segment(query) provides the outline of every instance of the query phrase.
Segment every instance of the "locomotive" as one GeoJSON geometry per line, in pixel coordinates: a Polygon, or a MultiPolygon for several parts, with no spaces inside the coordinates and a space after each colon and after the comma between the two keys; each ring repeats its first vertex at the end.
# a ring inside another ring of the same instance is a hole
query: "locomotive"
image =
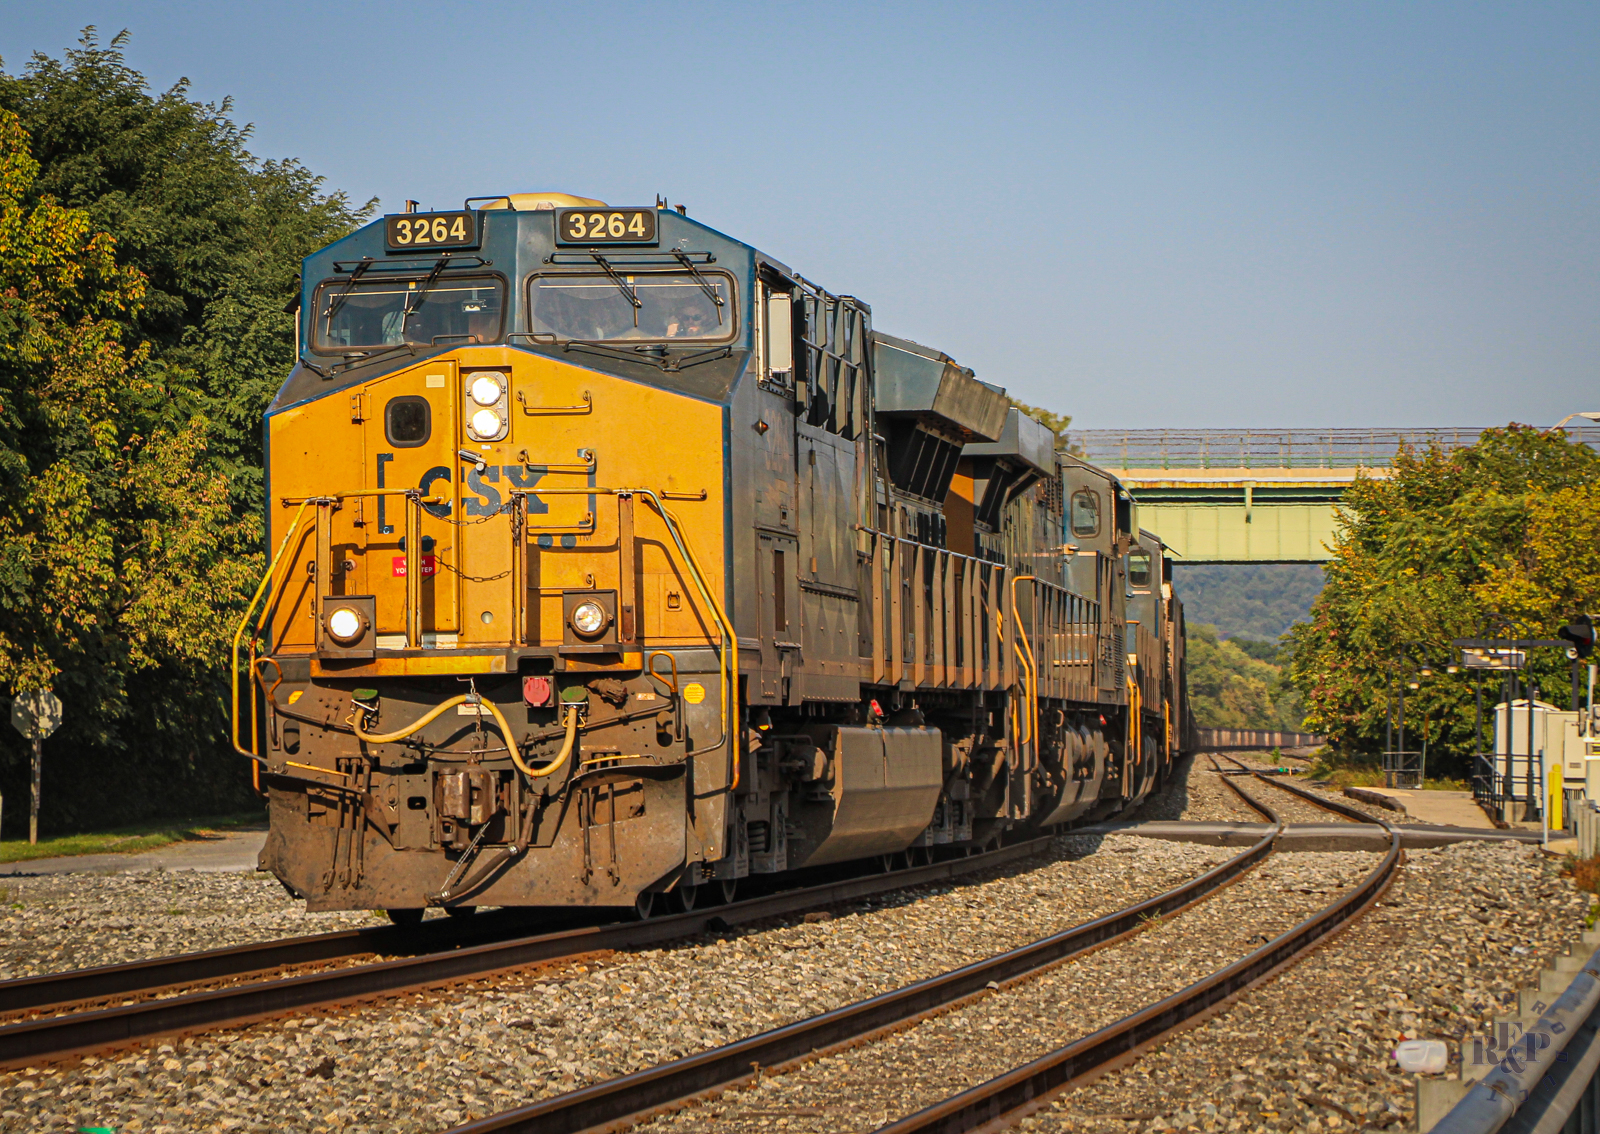
{"type": "Polygon", "coordinates": [[[1056,435],[944,352],[874,330],[868,304],[818,286],[774,258],[664,205],[624,209],[561,193],[468,199],[461,210],[386,215],[305,259],[296,314],[298,362],[265,413],[267,572],[234,637],[233,738],[270,803],[270,833],[259,862],[313,910],[376,908],[407,924],[433,906],[458,915],[482,906],[677,908],[731,898],[741,878],[863,859],[891,868],[1124,811],[1148,796],[1185,746],[1184,619],[1161,541],[1138,528],[1136,503],[1114,476],[1056,448],[1056,435]]]}

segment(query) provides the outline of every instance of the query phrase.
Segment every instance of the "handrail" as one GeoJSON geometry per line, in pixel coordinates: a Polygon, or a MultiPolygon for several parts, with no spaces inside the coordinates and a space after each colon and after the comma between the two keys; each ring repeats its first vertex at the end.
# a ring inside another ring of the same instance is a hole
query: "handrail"
{"type": "MultiPolygon", "coordinates": [[[[262,761],[258,752],[244,749],[238,742],[237,735],[239,720],[239,676],[237,664],[240,644],[247,624],[257,605],[262,599],[276,573],[278,565],[310,502],[309,498],[301,503],[293,518],[257,589],[240,620],[234,636],[230,658],[231,710],[230,740],[237,753],[253,761],[258,767],[262,761]]],[[[256,740],[252,734],[252,746],[256,740]]]]}
{"type": "MultiPolygon", "coordinates": [[[[1027,632],[1017,612],[1016,585],[1023,581],[1038,582],[1037,577],[1032,575],[1017,575],[1011,579],[1010,596],[1012,618],[1027,654],[1024,668],[1029,700],[1029,730],[1033,751],[1028,771],[1036,769],[1042,760],[1038,738],[1038,688],[1037,665],[1027,632]]],[[[1031,611],[1037,617],[1037,594],[1031,611]]]]}
{"type": "Polygon", "coordinates": [[[737,636],[724,610],[711,594],[700,565],[675,514],[670,511],[656,492],[645,488],[612,488],[593,486],[554,488],[513,486],[508,491],[528,495],[637,495],[645,498],[664,520],[669,534],[701,598],[711,612],[722,640],[718,647],[719,682],[723,695],[723,734],[716,743],[695,751],[708,753],[728,743],[730,751],[730,768],[726,790],[731,793],[737,790],[742,775],[736,745],[731,742],[735,731],[738,698],[737,687],[739,669],[737,636]]]}

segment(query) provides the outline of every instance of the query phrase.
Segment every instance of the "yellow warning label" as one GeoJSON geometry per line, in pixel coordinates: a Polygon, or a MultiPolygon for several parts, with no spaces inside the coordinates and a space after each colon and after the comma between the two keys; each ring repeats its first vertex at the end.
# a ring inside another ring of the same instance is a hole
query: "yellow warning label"
{"type": "Polygon", "coordinates": [[[685,685],[682,692],[685,701],[690,704],[699,704],[705,699],[705,689],[700,683],[690,683],[685,685]]]}
{"type": "Polygon", "coordinates": [[[295,690],[290,695],[288,703],[291,705],[298,701],[303,694],[303,690],[295,690]]]}

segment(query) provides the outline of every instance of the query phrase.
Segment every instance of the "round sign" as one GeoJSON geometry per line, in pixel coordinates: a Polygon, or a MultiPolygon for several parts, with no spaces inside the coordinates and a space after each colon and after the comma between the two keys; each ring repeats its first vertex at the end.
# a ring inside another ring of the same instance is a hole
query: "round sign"
{"type": "Polygon", "coordinates": [[[48,738],[62,723],[63,706],[60,700],[50,690],[39,690],[19,695],[13,700],[11,718],[14,727],[28,740],[48,738]]]}
{"type": "Polygon", "coordinates": [[[699,704],[705,699],[705,688],[699,683],[690,682],[683,687],[683,699],[690,704],[699,704]]]}

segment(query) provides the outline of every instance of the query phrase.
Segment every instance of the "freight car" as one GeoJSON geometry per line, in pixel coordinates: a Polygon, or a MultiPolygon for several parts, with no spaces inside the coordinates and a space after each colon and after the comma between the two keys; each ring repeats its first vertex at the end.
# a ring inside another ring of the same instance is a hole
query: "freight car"
{"type": "Polygon", "coordinates": [[[266,412],[268,571],[234,638],[234,739],[270,801],[271,831],[260,862],[313,909],[374,908],[409,922],[431,905],[462,914],[480,905],[650,908],[730,898],[741,878],[863,858],[894,866],[1128,808],[1153,790],[1180,750],[1185,729],[1181,608],[1159,540],[1138,529],[1136,504],[1113,476],[1057,449],[1055,435],[943,352],[873,330],[870,308],[677,211],[545,194],[469,199],[461,210],[387,215],[306,259],[297,317],[299,361],[266,412]]]}

